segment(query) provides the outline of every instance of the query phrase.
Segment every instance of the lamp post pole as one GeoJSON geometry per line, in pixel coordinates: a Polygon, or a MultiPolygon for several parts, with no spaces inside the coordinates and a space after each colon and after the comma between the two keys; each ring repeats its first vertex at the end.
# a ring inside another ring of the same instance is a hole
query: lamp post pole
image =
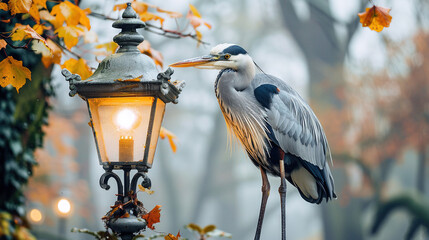
{"type": "Polygon", "coordinates": [[[116,181],[118,191],[115,206],[104,218],[107,227],[120,236],[122,240],[131,240],[135,234],[145,229],[147,222],[141,217],[146,213],[142,203],[136,199],[136,189],[140,178],[143,188],[151,188],[151,182],[147,174],[152,165],[160,129],[165,109],[165,104],[170,102],[177,103],[179,94],[184,86],[184,82],[171,83],[170,79],[173,72],[170,68],[159,74],[153,60],[138,51],[137,46],[145,40],[136,30],[145,26],[132,8],[129,2],[121,19],[114,22],[112,26],[122,30],[112,39],[120,46],[116,53],[105,58],[100,64],[92,76],[82,81],[79,75],[70,73],[66,68],[61,72],[69,83],[70,96],[78,95],[87,102],[90,120],[100,162],[106,172],[100,177],[99,184],[105,190],[111,189],[108,180],[112,178],[116,181]],[[123,170],[123,181],[114,171],[117,170],[123,170]],[[138,171],[131,176],[132,169],[138,171]]]}

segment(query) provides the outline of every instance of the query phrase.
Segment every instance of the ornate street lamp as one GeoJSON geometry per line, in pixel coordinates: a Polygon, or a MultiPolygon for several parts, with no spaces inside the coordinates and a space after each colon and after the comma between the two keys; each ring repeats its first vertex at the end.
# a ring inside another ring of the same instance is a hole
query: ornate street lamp
{"type": "MultiPolygon", "coordinates": [[[[100,163],[106,171],[100,178],[100,186],[104,189],[109,190],[108,179],[115,178],[118,188],[118,198],[116,203],[127,203],[131,198],[129,194],[136,192],[138,178],[143,178],[141,185],[146,188],[150,188],[151,182],[146,173],[152,165],[166,103],[172,102],[177,103],[179,94],[185,84],[174,85],[169,81],[173,72],[170,68],[159,74],[153,60],[139,51],[136,46],[145,40],[135,29],[146,27],[128,2],[128,6],[122,15],[122,19],[113,23],[113,27],[123,30],[112,39],[120,46],[115,54],[105,58],[100,64],[92,76],[82,81],[79,75],[71,74],[66,68],[61,71],[70,85],[70,96],[77,94],[86,101],[89,111],[91,125],[97,148],[100,163]],[[123,184],[120,178],[113,170],[123,170],[124,174],[123,184]],[[130,181],[130,171],[134,169],[138,170],[130,181]]],[[[120,235],[122,239],[132,239],[134,233],[138,232],[145,228],[146,222],[139,218],[139,211],[135,205],[129,204],[124,207],[130,217],[111,219],[107,222],[107,226],[120,235]]]]}

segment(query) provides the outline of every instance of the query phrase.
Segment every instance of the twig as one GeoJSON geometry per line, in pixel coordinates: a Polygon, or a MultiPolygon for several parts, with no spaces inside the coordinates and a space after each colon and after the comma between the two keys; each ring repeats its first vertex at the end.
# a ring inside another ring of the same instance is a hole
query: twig
{"type": "MultiPolygon", "coordinates": [[[[176,39],[189,37],[204,45],[210,44],[206,42],[199,39],[198,38],[196,34],[193,34],[189,33],[185,34],[181,32],[173,30],[164,29],[163,27],[159,27],[149,23],[145,23],[146,25],[145,30],[149,32],[169,38],[176,39]]],[[[95,17],[106,20],[110,20],[114,21],[119,20],[99,13],[92,12],[88,15],[94,17],[95,17]]]]}

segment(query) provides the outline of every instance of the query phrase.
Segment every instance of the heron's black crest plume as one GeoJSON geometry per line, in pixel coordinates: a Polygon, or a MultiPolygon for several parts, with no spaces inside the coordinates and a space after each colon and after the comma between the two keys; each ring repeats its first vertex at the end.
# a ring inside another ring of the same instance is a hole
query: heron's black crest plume
{"type": "Polygon", "coordinates": [[[223,50],[222,53],[228,53],[232,55],[247,54],[247,51],[245,50],[241,47],[237,45],[233,45],[223,50]]]}

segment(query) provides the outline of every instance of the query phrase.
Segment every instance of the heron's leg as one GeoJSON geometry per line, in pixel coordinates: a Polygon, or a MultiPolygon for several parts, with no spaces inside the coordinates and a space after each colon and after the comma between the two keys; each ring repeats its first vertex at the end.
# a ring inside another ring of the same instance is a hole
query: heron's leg
{"type": "Polygon", "coordinates": [[[281,212],[282,230],[282,240],[286,240],[286,192],[287,188],[285,176],[284,160],[280,160],[280,174],[281,180],[279,190],[281,201],[281,212]]]}
{"type": "Polygon", "coordinates": [[[259,240],[260,238],[261,230],[264,217],[265,210],[267,201],[269,194],[270,188],[270,184],[267,177],[266,171],[261,167],[260,167],[262,178],[262,189],[261,187],[262,194],[262,198],[260,210],[257,227],[255,236],[254,240],[259,240]]]}

